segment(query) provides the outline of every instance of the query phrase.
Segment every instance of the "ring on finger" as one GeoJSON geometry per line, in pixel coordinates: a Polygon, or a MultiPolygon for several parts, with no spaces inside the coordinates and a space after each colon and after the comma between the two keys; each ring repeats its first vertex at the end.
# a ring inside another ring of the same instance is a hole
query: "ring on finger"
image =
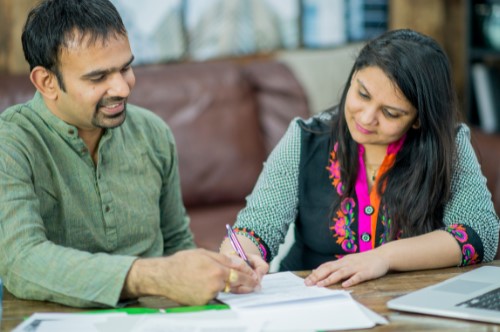
{"type": "Polygon", "coordinates": [[[231,288],[230,285],[230,284],[229,280],[225,282],[224,293],[229,293],[231,288]]]}
{"type": "Polygon", "coordinates": [[[238,279],[238,274],[234,269],[230,269],[229,277],[228,278],[228,282],[233,283],[237,281],[238,279]]]}

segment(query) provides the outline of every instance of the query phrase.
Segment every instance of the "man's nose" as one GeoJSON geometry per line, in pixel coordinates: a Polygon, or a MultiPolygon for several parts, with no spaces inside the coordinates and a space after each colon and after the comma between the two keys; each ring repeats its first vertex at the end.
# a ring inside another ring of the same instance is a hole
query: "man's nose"
{"type": "Polygon", "coordinates": [[[122,73],[115,73],[112,77],[110,81],[110,87],[108,90],[108,94],[111,96],[117,97],[126,98],[129,96],[131,89],[129,83],[122,73]]]}

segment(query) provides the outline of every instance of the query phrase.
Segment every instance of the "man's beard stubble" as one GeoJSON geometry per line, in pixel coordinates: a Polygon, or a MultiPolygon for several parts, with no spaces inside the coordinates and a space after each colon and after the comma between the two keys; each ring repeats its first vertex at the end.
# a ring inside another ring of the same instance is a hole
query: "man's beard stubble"
{"type": "Polygon", "coordinates": [[[103,129],[112,129],[121,126],[124,122],[126,118],[127,104],[127,98],[122,98],[112,97],[114,98],[102,99],[97,105],[92,119],[92,123],[95,127],[103,129]],[[123,110],[119,113],[112,116],[105,115],[104,113],[100,112],[101,108],[111,104],[121,103],[123,102],[124,106],[123,110]]]}

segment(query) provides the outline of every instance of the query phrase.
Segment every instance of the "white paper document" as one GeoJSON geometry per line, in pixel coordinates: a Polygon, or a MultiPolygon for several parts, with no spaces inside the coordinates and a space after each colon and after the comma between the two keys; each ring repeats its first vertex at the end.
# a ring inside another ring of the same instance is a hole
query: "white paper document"
{"type": "Polygon", "coordinates": [[[108,320],[107,322],[97,324],[97,327],[100,332],[197,332],[218,332],[222,331],[227,332],[262,332],[264,322],[260,321],[253,321],[240,317],[234,312],[230,310],[210,310],[201,312],[191,313],[163,314],[135,315],[131,315],[124,319],[108,320]]]}
{"type": "Polygon", "coordinates": [[[16,328],[13,332],[131,332],[212,332],[216,331],[233,332],[262,332],[264,322],[259,320],[251,321],[230,310],[209,310],[195,313],[163,314],[142,314],[128,315],[124,313],[116,314],[81,314],[53,313],[38,313],[34,314],[16,328]]]}
{"type": "Polygon", "coordinates": [[[15,328],[12,332],[56,332],[60,331],[91,332],[100,332],[96,328],[96,324],[104,322],[111,318],[120,317],[122,318],[128,315],[124,313],[100,314],[92,315],[94,314],[81,314],[59,313],[35,313],[15,328]]]}
{"type": "Polygon", "coordinates": [[[369,328],[379,324],[387,324],[385,318],[369,310],[354,300],[348,292],[341,290],[332,290],[325,288],[305,286],[303,279],[290,272],[268,274],[263,278],[261,291],[248,294],[219,294],[218,299],[229,305],[231,310],[211,310],[187,313],[168,313],[128,315],[124,313],[102,314],[86,314],[38,313],[33,315],[17,327],[13,332],[58,332],[62,331],[109,332],[211,332],[215,331],[234,332],[262,332],[297,331],[341,330],[369,328]]]}
{"type": "Polygon", "coordinates": [[[321,298],[316,301],[310,301],[302,303],[297,303],[253,309],[237,310],[240,317],[248,319],[263,319],[265,323],[262,331],[270,332],[283,331],[309,331],[342,330],[366,328],[374,327],[376,323],[364,314],[356,302],[351,299],[349,294],[345,295],[338,295],[331,298],[321,298]]]}
{"type": "Polygon", "coordinates": [[[262,283],[262,290],[258,292],[240,295],[220,293],[218,299],[227,304],[243,318],[251,319],[260,319],[265,321],[263,331],[306,331],[329,330],[339,330],[369,328],[379,324],[387,323],[386,319],[367,309],[353,299],[348,291],[332,290],[315,286],[309,287],[305,285],[303,279],[290,272],[283,272],[264,276],[262,283]]]}
{"type": "Polygon", "coordinates": [[[334,296],[336,294],[341,294],[346,291],[337,291],[314,286],[310,287],[306,286],[303,279],[290,272],[283,272],[265,275],[261,283],[262,288],[260,291],[246,294],[219,293],[218,300],[228,304],[232,309],[241,308],[248,308],[258,306],[264,306],[295,302],[334,296]]]}

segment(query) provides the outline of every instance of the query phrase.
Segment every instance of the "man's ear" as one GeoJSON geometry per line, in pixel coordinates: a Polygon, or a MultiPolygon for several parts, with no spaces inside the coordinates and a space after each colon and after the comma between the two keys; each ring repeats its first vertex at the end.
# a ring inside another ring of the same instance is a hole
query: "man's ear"
{"type": "Polygon", "coordinates": [[[59,90],[59,86],[58,84],[56,75],[52,72],[41,66],[37,66],[31,71],[30,76],[31,81],[39,92],[46,98],[52,100],[56,100],[58,95],[59,90]]]}

